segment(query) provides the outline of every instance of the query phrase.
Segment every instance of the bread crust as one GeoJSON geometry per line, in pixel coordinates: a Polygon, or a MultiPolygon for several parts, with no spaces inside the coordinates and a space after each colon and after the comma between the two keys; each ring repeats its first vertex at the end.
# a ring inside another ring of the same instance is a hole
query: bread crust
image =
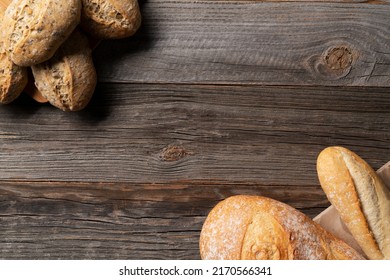
{"type": "Polygon", "coordinates": [[[94,37],[101,39],[118,39],[128,37],[132,35],[137,31],[141,24],[141,14],[137,0],[82,0],[83,8],[82,6],[81,26],[86,32],[94,37]]]}
{"type": "Polygon", "coordinates": [[[41,63],[51,58],[59,47],[68,37],[80,22],[81,12],[81,4],[80,0],[40,0],[16,0],[11,2],[6,11],[4,17],[4,29],[6,49],[10,54],[11,60],[16,64],[22,66],[30,66],[41,63]]]}
{"type": "Polygon", "coordinates": [[[5,50],[3,46],[3,41],[0,37],[0,103],[4,104],[8,104],[15,100],[15,99],[19,97],[23,90],[27,86],[28,78],[27,69],[14,64],[5,50]]]}
{"type": "Polygon", "coordinates": [[[199,245],[202,259],[213,259],[236,260],[240,259],[285,260],[310,260],[315,259],[319,260],[336,259],[364,259],[359,253],[324,229],[305,215],[292,207],[283,203],[266,197],[238,195],[230,197],[219,203],[211,210],[202,228],[199,245]]]}
{"type": "Polygon", "coordinates": [[[338,146],[325,148],[319,155],[317,161],[317,170],[320,183],[330,202],[337,210],[341,218],[357,242],[369,259],[390,259],[390,194],[384,183],[374,170],[362,159],[358,155],[343,147],[338,146]]]}
{"type": "Polygon", "coordinates": [[[75,30],[66,42],[62,45],[54,56],[50,60],[38,65],[32,66],[32,70],[36,86],[43,96],[54,106],[64,111],[78,111],[84,109],[91,99],[97,83],[97,77],[95,68],[93,63],[92,54],[87,37],[80,32],[75,30]]]}

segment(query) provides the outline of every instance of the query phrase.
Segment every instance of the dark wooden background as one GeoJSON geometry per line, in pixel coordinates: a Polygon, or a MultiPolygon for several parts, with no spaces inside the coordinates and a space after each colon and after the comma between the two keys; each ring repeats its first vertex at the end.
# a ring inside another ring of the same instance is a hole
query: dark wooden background
{"type": "Polygon", "coordinates": [[[143,25],[136,35],[129,39],[102,42],[93,54],[100,81],[92,101],[83,112],[65,113],[47,104],[38,104],[25,95],[12,104],[0,107],[0,258],[5,259],[199,259],[198,240],[201,228],[207,214],[218,201],[235,194],[265,195],[287,203],[313,218],[329,205],[317,179],[315,164],[318,153],[327,146],[342,145],[356,152],[376,169],[390,160],[390,2],[349,0],[331,1],[228,1],[149,0],[141,2],[143,25]]]}

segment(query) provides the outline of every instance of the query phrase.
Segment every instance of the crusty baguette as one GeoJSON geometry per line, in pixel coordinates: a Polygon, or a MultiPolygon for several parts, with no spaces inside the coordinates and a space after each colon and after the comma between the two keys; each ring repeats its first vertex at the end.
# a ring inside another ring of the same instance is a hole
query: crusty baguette
{"type": "Polygon", "coordinates": [[[79,23],[81,15],[81,4],[80,0],[40,0],[14,0],[8,7],[4,16],[4,20],[3,31],[5,35],[6,50],[10,53],[12,61],[16,64],[22,66],[29,66],[40,63],[47,60],[52,57],[61,44],[65,41],[79,23]]]}
{"type": "Polygon", "coordinates": [[[82,0],[83,8],[82,6],[81,26],[87,33],[97,38],[104,39],[118,39],[128,37],[132,35],[137,31],[141,24],[141,14],[137,0],[82,0]]]}
{"type": "Polygon", "coordinates": [[[11,103],[13,101],[21,94],[27,83],[28,79],[27,69],[26,68],[15,65],[10,58],[8,53],[4,49],[3,39],[0,35],[0,103],[5,104],[11,103]]]}
{"type": "Polygon", "coordinates": [[[65,43],[60,47],[55,55],[49,60],[40,64],[32,66],[32,70],[36,86],[43,96],[54,106],[64,111],[78,111],[83,109],[89,102],[95,89],[97,81],[96,71],[93,63],[92,54],[88,40],[81,32],[75,30],[65,43]]]}
{"type": "Polygon", "coordinates": [[[339,215],[336,208],[332,205],[326,209],[320,213],[320,214],[313,218],[313,222],[314,221],[319,224],[325,229],[333,234],[338,238],[342,240],[361,254],[367,258],[367,257],[351,234],[339,215]]]}
{"type": "Polygon", "coordinates": [[[202,259],[229,259],[233,260],[244,259],[281,260],[342,259],[364,259],[361,255],[345,243],[335,237],[305,215],[292,207],[276,200],[260,196],[249,196],[239,195],[230,197],[217,204],[209,214],[202,228],[200,239],[200,253],[202,259]]]}
{"type": "Polygon", "coordinates": [[[331,203],[337,210],[341,218],[357,242],[369,259],[390,259],[390,193],[384,183],[374,170],[362,159],[358,155],[343,147],[328,147],[319,154],[317,161],[317,170],[320,183],[328,198],[331,203]]]}

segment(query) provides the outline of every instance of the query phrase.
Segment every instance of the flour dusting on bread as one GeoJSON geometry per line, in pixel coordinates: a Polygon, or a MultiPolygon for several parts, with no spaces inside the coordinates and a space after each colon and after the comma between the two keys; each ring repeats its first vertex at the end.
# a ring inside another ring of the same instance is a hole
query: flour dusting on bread
{"type": "Polygon", "coordinates": [[[320,259],[364,259],[361,255],[342,241],[338,239],[315,223],[307,216],[290,206],[278,201],[269,198],[258,196],[248,196],[240,195],[230,197],[216,205],[209,214],[202,228],[200,239],[200,250],[202,259],[299,259],[303,260],[320,259]]]}

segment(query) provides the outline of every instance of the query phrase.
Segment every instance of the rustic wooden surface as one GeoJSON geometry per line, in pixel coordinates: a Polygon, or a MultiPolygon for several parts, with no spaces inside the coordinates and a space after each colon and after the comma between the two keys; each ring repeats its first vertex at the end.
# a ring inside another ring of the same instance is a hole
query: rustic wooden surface
{"type": "Polygon", "coordinates": [[[77,113],[64,113],[47,104],[38,104],[25,94],[12,104],[0,107],[0,259],[199,259],[198,240],[201,227],[208,212],[218,201],[235,194],[265,195],[285,202],[313,217],[329,205],[318,183],[315,168],[316,157],[323,148],[332,145],[342,145],[355,151],[376,169],[390,160],[390,6],[388,1],[271,1],[228,1],[148,0],[142,2],[143,26],[133,38],[116,41],[105,41],[95,50],[94,57],[99,77],[99,83],[92,101],[84,111],[77,113]]]}

